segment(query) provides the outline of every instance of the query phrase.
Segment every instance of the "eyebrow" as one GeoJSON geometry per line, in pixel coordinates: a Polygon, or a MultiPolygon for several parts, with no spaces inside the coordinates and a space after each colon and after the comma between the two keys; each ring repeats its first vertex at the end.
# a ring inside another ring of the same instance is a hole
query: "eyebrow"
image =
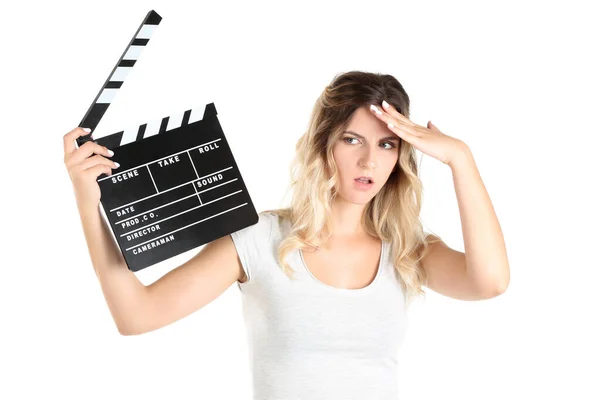
{"type": "MultiPolygon", "coordinates": [[[[365,137],[353,131],[349,130],[346,130],[341,133],[349,133],[354,135],[362,139],[365,139],[365,137]]],[[[397,136],[389,136],[381,139],[382,140],[394,140],[400,142],[400,138],[397,136]]]]}

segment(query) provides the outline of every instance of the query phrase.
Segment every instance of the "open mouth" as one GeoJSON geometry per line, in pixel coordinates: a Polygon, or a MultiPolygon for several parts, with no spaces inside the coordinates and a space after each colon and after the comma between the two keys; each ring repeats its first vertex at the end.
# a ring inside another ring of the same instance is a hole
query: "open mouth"
{"type": "Polygon", "coordinates": [[[355,187],[360,190],[366,190],[370,189],[373,185],[373,181],[369,179],[355,179],[355,187]]]}

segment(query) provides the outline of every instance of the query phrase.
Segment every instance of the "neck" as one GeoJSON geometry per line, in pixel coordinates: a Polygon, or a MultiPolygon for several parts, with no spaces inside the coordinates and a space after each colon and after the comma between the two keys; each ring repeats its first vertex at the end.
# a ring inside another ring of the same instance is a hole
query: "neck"
{"type": "Polygon", "coordinates": [[[332,204],[332,214],[331,218],[332,222],[332,237],[337,238],[344,238],[364,236],[366,234],[361,222],[363,212],[364,212],[365,205],[357,204],[352,203],[338,197],[332,204]]]}

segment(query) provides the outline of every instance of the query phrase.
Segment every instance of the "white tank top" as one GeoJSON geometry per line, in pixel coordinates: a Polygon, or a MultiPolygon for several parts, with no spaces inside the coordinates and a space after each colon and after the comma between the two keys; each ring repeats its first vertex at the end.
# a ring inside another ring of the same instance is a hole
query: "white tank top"
{"type": "Polygon", "coordinates": [[[403,340],[407,323],[404,293],[389,257],[388,242],[383,242],[379,268],[375,279],[368,286],[358,289],[337,288],[323,283],[310,273],[299,250],[289,254],[286,259],[295,271],[295,280],[290,280],[279,266],[276,257],[278,245],[289,230],[290,224],[271,213],[260,214],[258,223],[230,234],[249,280],[244,283],[237,283],[242,295],[244,317],[247,329],[253,392],[253,400],[282,400],[359,399],[398,400],[397,357],[399,346],[403,340]]]}

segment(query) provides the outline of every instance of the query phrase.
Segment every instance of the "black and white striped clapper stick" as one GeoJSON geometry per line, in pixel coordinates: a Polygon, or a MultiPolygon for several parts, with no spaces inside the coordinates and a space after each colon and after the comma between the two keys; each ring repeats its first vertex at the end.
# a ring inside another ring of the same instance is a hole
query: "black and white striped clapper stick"
{"type": "Polygon", "coordinates": [[[81,146],[87,141],[91,140],[91,135],[97,126],[131,70],[147,45],[152,35],[163,18],[153,10],[150,10],[146,16],[118,61],[83,118],[78,126],[90,128],[91,133],[77,139],[77,145],[81,146]]]}
{"type": "MultiPolygon", "coordinates": [[[[214,102],[201,107],[197,107],[99,138],[93,141],[115,151],[111,159],[121,164],[109,176],[102,174],[97,180],[101,193],[101,205],[129,269],[137,271],[257,223],[259,218],[220,124],[214,102]]],[[[133,63],[120,76],[114,71],[85,117],[81,126],[95,127],[106,110],[115,92],[104,92],[109,89],[118,90],[133,63]]],[[[151,10],[136,35],[149,37],[162,17],[151,10]]],[[[123,66],[127,56],[127,50],[117,66],[123,66]]],[[[137,39],[133,40],[128,48],[135,45],[137,39]]]]}

